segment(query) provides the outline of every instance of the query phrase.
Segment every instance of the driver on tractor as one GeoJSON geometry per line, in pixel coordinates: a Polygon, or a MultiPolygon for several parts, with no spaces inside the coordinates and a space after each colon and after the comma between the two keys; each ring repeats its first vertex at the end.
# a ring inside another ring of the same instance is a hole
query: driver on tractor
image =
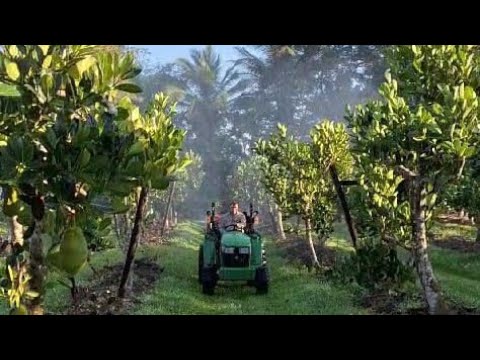
{"type": "Polygon", "coordinates": [[[225,228],[229,227],[236,224],[237,229],[242,230],[246,227],[246,219],[244,214],[239,211],[239,206],[238,202],[234,201],[230,205],[230,212],[221,216],[220,220],[218,223],[219,229],[225,231],[225,228]]]}

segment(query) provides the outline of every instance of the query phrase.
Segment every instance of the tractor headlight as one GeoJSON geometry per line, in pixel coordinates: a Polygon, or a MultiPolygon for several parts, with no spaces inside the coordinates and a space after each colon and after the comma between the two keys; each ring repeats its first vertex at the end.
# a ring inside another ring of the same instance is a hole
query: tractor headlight
{"type": "Polygon", "coordinates": [[[234,247],[223,247],[223,252],[227,254],[233,254],[234,252],[234,247]]]}
{"type": "Polygon", "coordinates": [[[249,254],[250,252],[250,248],[248,247],[242,247],[239,249],[239,253],[242,254],[249,254]]]}

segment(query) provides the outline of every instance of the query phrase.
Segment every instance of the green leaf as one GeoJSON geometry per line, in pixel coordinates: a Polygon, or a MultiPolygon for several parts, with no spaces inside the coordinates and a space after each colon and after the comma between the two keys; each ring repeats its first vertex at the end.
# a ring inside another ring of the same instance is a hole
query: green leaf
{"type": "Polygon", "coordinates": [[[50,45],[37,45],[39,46],[41,50],[44,55],[47,55],[48,51],[50,47],[50,45]]]}
{"type": "Polygon", "coordinates": [[[432,207],[435,205],[437,197],[437,194],[432,194],[426,197],[426,202],[427,206],[431,208],[432,207]]]}
{"type": "Polygon", "coordinates": [[[104,218],[100,223],[98,227],[99,230],[102,231],[109,227],[110,226],[112,222],[112,218],[104,218]]]}
{"type": "Polygon", "coordinates": [[[138,85],[131,83],[126,83],[116,86],[117,91],[118,90],[123,91],[129,93],[141,93],[142,91],[142,90],[138,85]]]}
{"type": "Polygon", "coordinates": [[[133,158],[133,159],[129,161],[125,169],[125,173],[129,176],[136,177],[142,176],[144,168],[143,163],[136,158],[133,158]]]}
{"type": "Polygon", "coordinates": [[[387,82],[391,82],[391,75],[390,71],[387,70],[385,74],[385,78],[387,82]]]}
{"type": "Polygon", "coordinates": [[[43,75],[41,79],[41,86],[44,93],[48,95],[47,96],[52,93],[54,84],[54,79],[52,75],[48,73],[44,75],[43,75]]]}
{"type": "Polygon", "coordinates": [[[142,71],[142,69],[137,67],[129,71],[124,75],[124,79],[130,79],[135,77],[139,75],[142,71]]]}
{"type": "Polygon", "coordinates": [[[476,152],[476,147],[468,147],[465,151],[463,155],[463,156],[467,158],[473,156],[476,152]]]}
{"type": "Polygon", "coordinates": [[[429,183],[428,182],[426,189],[427,187],[427,192],[432,192],[433,190],[433,184],[429,183]]]}
{"type": "Polygon", "coordinates": [[[88,57],[78,62],[73,66],[69,69],[69,75],[73,77],[76,80],[80,80],[85,72],[96,62],[95,58],[91,56],[88,57]]]}
{"type": "Polygon", "coordinates": [[[15,45],[11,45],[6,49],[8,49],[8,53],[14,58],[18,57],[19,53],[19,50],[17,46],[15,45]]]}
{"type": "Polygon", "coordinates": [[[160,176],[162,175],[156,175],[158,176],[153,176],[153,178],[151,180],[151,184],[152,188],[159,190],[164,190],[168,188],[170,182],[168,178],[164,177],[160,176]]]}
{"type": "Polygon", "coordinates": [[[125,197],[131,194],[133,190],[134,186],[134,184],[130,182],[122,181],[114,181],[109,184],[108,188],[110,192],[116,195],[123,197],[125,197]]]}
{"type": "Polygon", "coordinates": [[[132,145],[129,150],[127,154],[127,156],[134,156],[142,153],[145,149],[142,141],[138,141],[132,145]]]}
{"type": "Polygon", "coordinates": [[[19,92],[17,87],[16,86],[3,83],[0,82],[0,97],[18,97],[20,96],[20,92],[19,92]]]}
{"type": "Polygon", "coordinates": [[[140,117],[140,111],[138,107],[133,107],[131,111],[131,120],[134,121],[138,120],[140,117]]]}
{"type": "Polygon", "coordinates": [[[166,175],[170,175],[175,171],[176,167],[176,165],[174,164],[171,165],[166,168],[166,175]]]}
{"type": "Polygon", "coordinates": [[[30,298],[35,298],[39,296],[40,294],[37,292],[30,290],[29,290],[25,292],[25,295],[30,298]]]}
{"type": "Polygon", "coordinates": [[[77,68],[80,75],[84,75],[82,74],[87,71],[90,67],[96,63],[96,59],[92,56],[90,56],[80,61],[76,64],[76,68],[77,68]]]}
{"type": "Polygon", "coordinates": [[[476,94],[473,88],[469,86],[468,86],[464,88],[465,95],[464,93],[465,99],[469,100],[474,99],[476,98],[476,94]]]}
{"type": "Polygon", "coordinates": [[[16,81],[20,76],[20,72],[17,64],[6,59],[5,58],[6,71],[8,76],[11,80],[16,81]]]}
{"type": "Polygon", "coordinates": [[[112,205],[113,210],[113,214],[119,214],[126,213],[130,208],[130,206],[129,205],[125,205],[123,198],[119,198],[115,197],[116,198],[113,198],[111,203],[112,205]]]}
{"type": "Polygon", "coordinates": [[[53,59],[52,55],[47,55],[49,56],[46,56],[42,63],[42,67],[43,69],[47,69],[50,68],[50,67],[52,63],[52,59],[53,59]]]}

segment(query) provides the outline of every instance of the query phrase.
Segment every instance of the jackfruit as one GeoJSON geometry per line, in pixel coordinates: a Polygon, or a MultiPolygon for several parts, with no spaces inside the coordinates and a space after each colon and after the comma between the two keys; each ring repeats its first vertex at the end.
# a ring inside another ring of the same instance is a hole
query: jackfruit
{"type": "Polygon", "coordinates": [[[67,229],[60,244],[60,249],[59,251],[61,259],[62,269],[71,276],[75,276],[80,271],[87,261],[88,255],[88,245],[81,228],[77,227],[72,227],[67,229]]]}

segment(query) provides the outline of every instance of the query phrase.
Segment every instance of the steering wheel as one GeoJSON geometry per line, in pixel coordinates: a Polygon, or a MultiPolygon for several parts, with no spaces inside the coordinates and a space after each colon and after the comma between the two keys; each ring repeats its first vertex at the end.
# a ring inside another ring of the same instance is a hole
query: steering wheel
{"type": "Polygon", "coordinates": [[[231,224],[229,225],[228,225],[224,227],[225,231],[239,231],[243,229],[243,228],[238,226],[238,224],[231,224]],[[231,228],[232,228],[231,230],[227,230],[231,228]]]}

